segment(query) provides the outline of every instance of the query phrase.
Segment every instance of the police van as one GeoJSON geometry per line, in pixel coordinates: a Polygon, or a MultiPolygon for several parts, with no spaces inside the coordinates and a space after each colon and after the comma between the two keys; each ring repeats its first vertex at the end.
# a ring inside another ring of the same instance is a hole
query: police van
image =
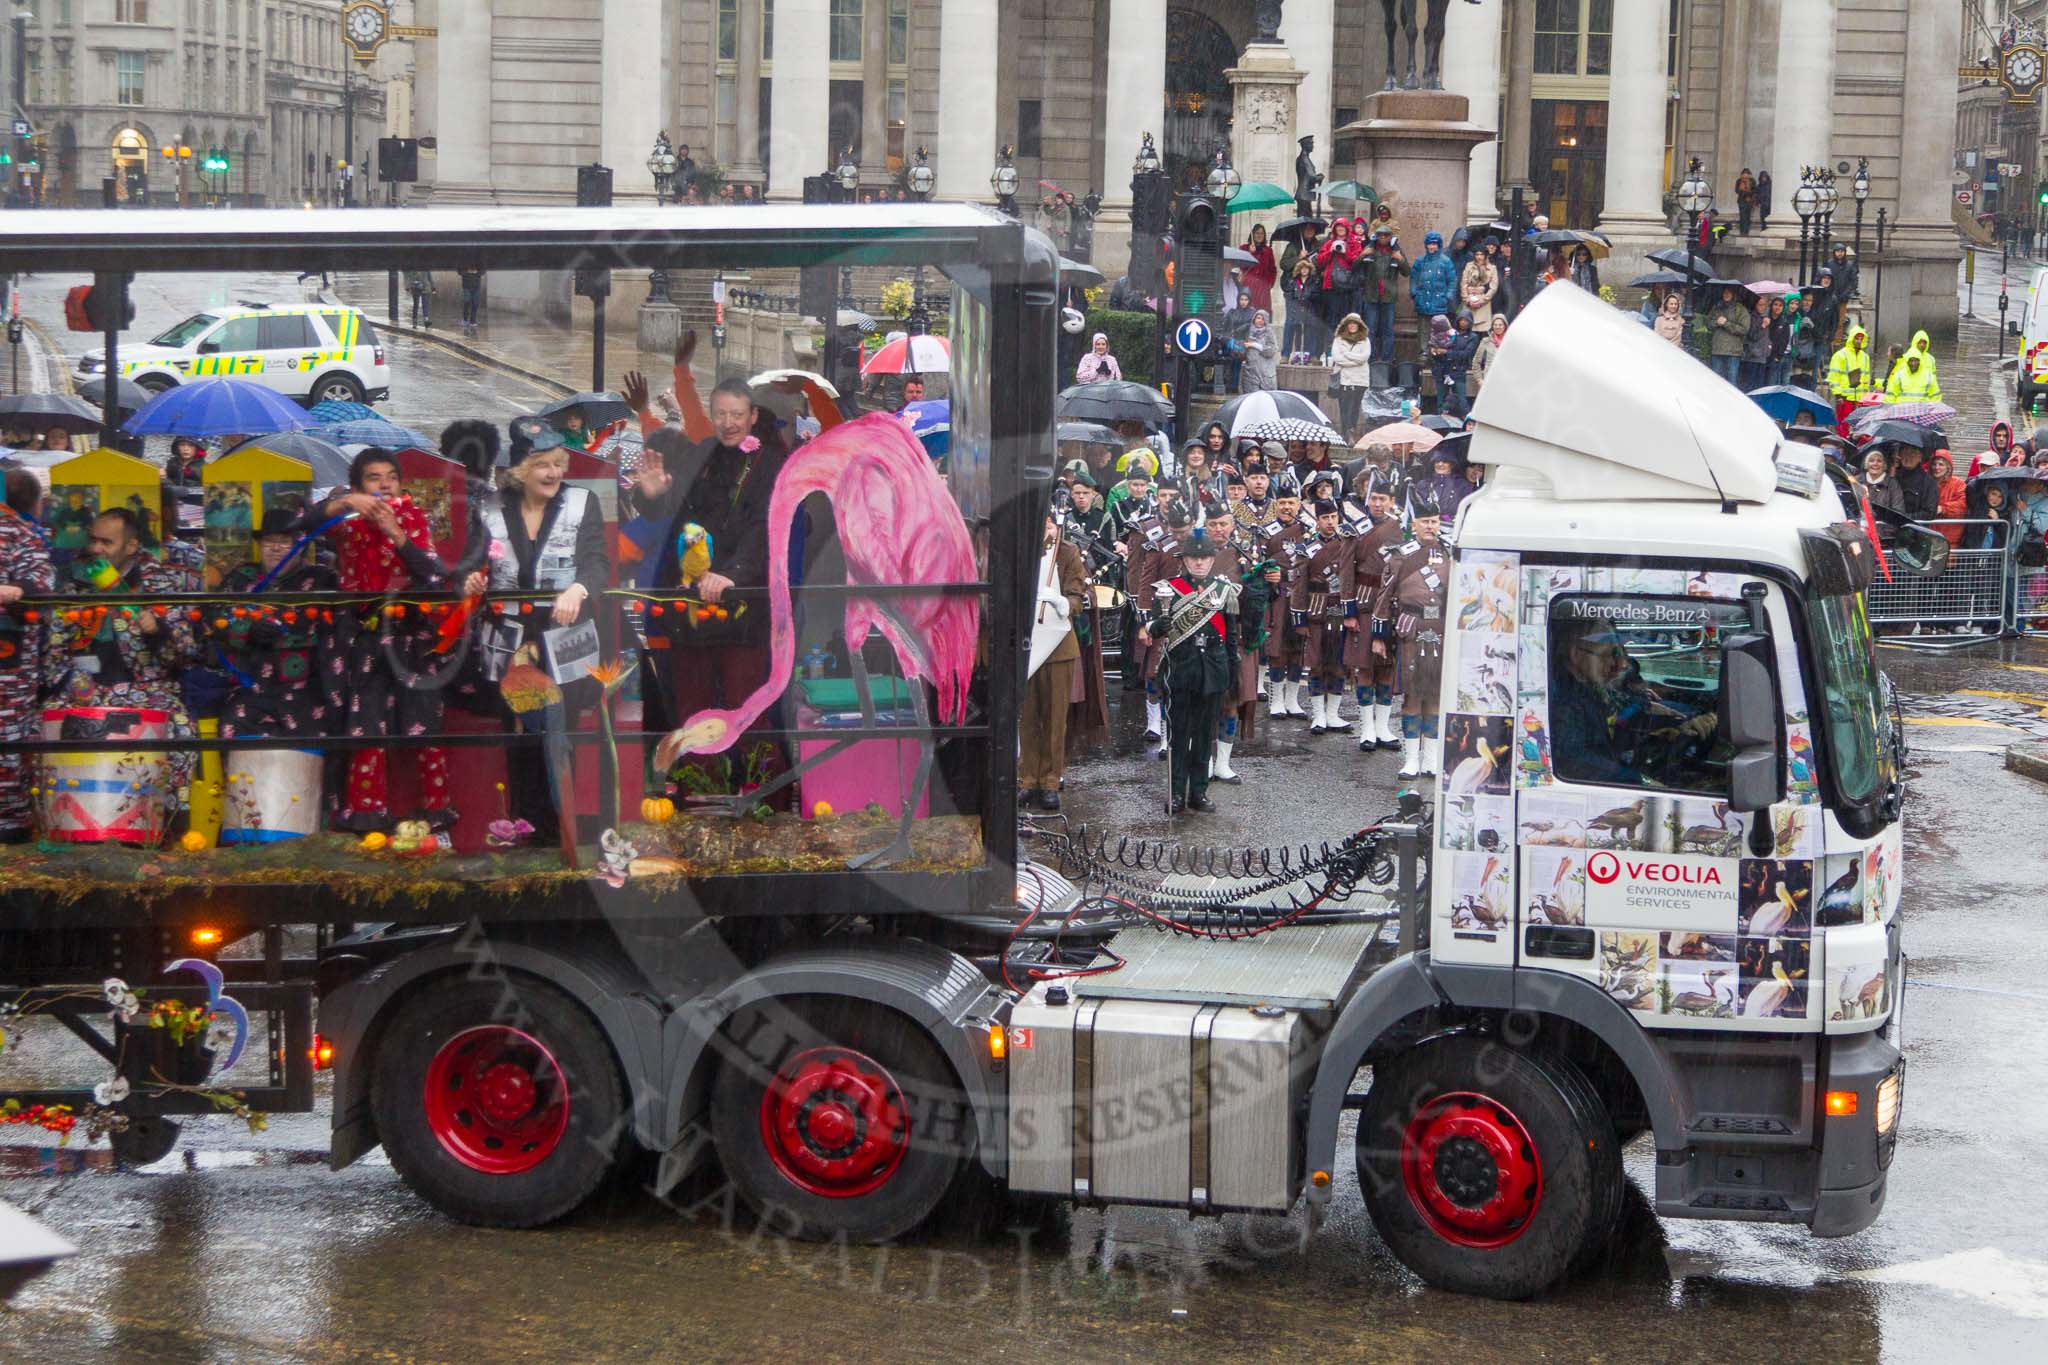
{"type": "MultiPolygon", "coordinates": [[[[120,372],[153,394],[196,378],[228,376],[253,380],[310,406],[321,401],[375,402],[389,397],[390,381],[385,352],[370,321],[355,308],[332,304],[270,305],[246,300],[235,307],[195,313],[143,344],[123,344],[119,351],[120,372]]],[[[76,374],[82,379],[100,374],[105,365],[104,351],[92,350],[80,357],[76,374]]]]}

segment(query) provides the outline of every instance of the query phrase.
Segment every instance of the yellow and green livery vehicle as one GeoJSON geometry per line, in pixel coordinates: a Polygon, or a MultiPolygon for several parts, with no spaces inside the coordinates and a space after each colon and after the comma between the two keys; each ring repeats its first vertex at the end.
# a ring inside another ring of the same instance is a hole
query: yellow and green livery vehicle
{"type": "MultiPolygon", "coordinates": [[[[246,301],[236,306],[193,314],[143,344],[125,344],[118,350],[120,372],[153,394],[197,378],[228,376],[252,380],[309,405],[322,401],[375,402],[389,397],[389,373],[385,353],[369,320],[353,307],[331,304],[271,305],[246,301]]],[[[103,351],[93,349],[79,358],[77,373],[81,378],[99,375],[106,364],[103,351]]]]}

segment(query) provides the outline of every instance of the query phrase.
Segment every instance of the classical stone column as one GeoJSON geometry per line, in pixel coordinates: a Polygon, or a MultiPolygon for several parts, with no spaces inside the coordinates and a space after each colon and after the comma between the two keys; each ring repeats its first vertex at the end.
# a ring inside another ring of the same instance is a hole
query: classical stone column
{"type": "Polygon", "coordinates": [[[760,185],[765,177],[759,154],[760,124],[760,58],[763,28],[762,0],[739,0],[736,25],[735,122],[736,147],[728,177],[732,182],[760,185]]]}
{"type": "MultiPolygon", "coordinates": [[[[1911,0],[1905,38],[1905,97],[1900,126],[1902,171],[1895,230],[1886,237],[1884,331],[1901,336],[1907,329],[1893,320],[1900,315],[1892,305],[1898,275],[1909,275],[1913,285],[1905,324],[1941,335],[1952,334],[1957,326],[1956,285],[1957,242],[1952,209],[1953,185],[1946,173],[1956,120],[1957,88],[1952,75],[1960,61],[1960,35],[1952,5],[1939,0],[1911,0]]],[[[1872,263],[1866,259],[1861,270],[1866,293],[1871,289],[1872,263]]],[[[1980,279],[1980,307],[1996,294],[1980,279]]]]}
{"type": "MultiPolygon", "coordinates": [[[[1834,0],[1781,1],[1776,47],[1777,63],[1771,145],[1774,221],[1797,233],[1798,221],[1793,205],[1803,167],[1829,162],[1832,146],[1836,32],[1834,0]]],[[[1915,103],[1933,92],[1908,84],[1903,94],[1909,113],[1915,103]]],[[[1945,153],[1953,141],[1953,119],[1950,131],[1934,146],[1945,153]]],[[[1949,104],[1952,110],[1955,79],[1952,73],[1943,78],[1950,89],[1949,104]]]]}
{"type": "MultiPolygon", "coordinates": [[[[1485,0],[1481,5],[1452,4],[1447,15],[1443,79],[1446,91],[1468,97],[1471,122],[1498,130],[1501,101],[1501,4],[1512,5],[1515,0],[1485,0]]],[[[1499,169],[1499,142],[1489,141],[1474,145],[1469,176],[1468,207],[1475,212],[1486,212],[1494,206],[1499,169]]]]}
{"type": "Polygon", "coordinates": [[[888,30],[887,0],[865,0],[863,7],[861,156],[859,161],[861,184],[866,185],[885,185],[891,180],[887,168],[888,30]]]}
{"type": "Polygon", "coordinates": [[[784,200],[801,200],[804,177],[829,170],[836,162],[836,149],[829,148],[829,0],[777,0],[775,18],[775,72],[772,82],[772,117],[769,197],[784,200]]]}
{"type": "MultiPolygon", "coordinates": [[[[1341,177],[1327,173],[1335,150],[1333,139],[1332,53],[1334,44],[1335,0],[1285,0],[1279,34],[1301,76],[1294,116],[1294,136],[1315,136],[1315,159],[1331,182],[1341,177]]],[[[1269,178],[1287,188],[1293,188],[1290,147],[1288,174],[1269,178]]],[[[1239,164],[1247,180],[1254,177],[1239,164]]]]}
{"type": "Polygon", "coordinates": [[[1505,199],[1516,189],[1531,189],[1532,94],[1534,57],[1534,0],[1502,0],[1509,8],[1508,69],[1506,75],[1505,123],[1500,138],[1502,151],[1501,192],[1505,199]]]}
{"type": "Polygon", "coordinates": [[[942,7],[940,37],[940,69],[944,74],[938,89],[937,133],[933,147],[937,196],[949,199],[985,200],[990,197],[988,182],[998,152],[995,98],[999,53],[997,0],[945,0],[942,7]]]}
{"type": "Polygon", "coordinates": [[[1667,235],[1661,204],[1664,175],[1664,133],[1668,100],[1666,11],[1662,5],[1621,4],[1614,11],[1602,229],[1612,233],[1667,235]]]}
{"type": "Polygon", "coordinates": [[[1111,280],[1124,271],[1129,255],[1131,166],[1144,133],[1151,132],[1157,142],[1164,138],[1166,0],[1109,0],[1107,43],[1110,55],[1104,100],[1104,210],[1096,226],[1094,262],[1111,280]]]}
{"type": "MultiPolygon", "coordinates": [[[[436,80],[433,134],[437,137],[434,198],[435,203],[490,201],[491,192],[491,49],[492,13],[489,4],[450,3],[440,6],[435,54],[436,80]]],[[[305,129],[294,120],[293,182],[304,178],[305,129]]]]}
{"type": "Polygon", "coordinates": [[[604,0],[602,13],[600,161],[614,169],[614,201],[651,200],[655,187],[645,165],[657,135],[667,126],[672,67],[667,58],[668,46],[662,39],[665,6],[661,0],[604,0]]]}
{"type": "MultiPolygon", "coordinates": [[[[1238,64],[1224,72],[1231,86],[1234,112],[1231,133],[1231,162],[1245,182],[1266,181],[1291,189],[1294,185],[1294,163],[1301,110],[1297,103],[1297,89],[1305,78],[1285,45],[1254,42],[1248,46],[1238,64]]],[[[1275,210],[1233,216],[1229,229],[1235,240],[1247,236],[1253,222],[1264,222],[1268,229],[1295,212],[1291,204],[1275,210]]],[[[1316,153],[1319,165],[1326,162],[1323,144],[1319,138],[1316,153]]]]}

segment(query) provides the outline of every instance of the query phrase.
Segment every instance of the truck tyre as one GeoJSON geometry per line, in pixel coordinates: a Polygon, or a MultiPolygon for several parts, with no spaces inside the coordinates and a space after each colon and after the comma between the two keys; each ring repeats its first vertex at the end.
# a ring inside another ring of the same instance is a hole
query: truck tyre
{"type": "Polygon", "coordinates": [[[937,1045],[911,1022],[879,1006],[821,998],[760,1006],[738,1014],[721,1039],[722,1058],[711,1099],[711,1131],[724,1171],[765,1226],[798,1238],[881,1244],[923,1225],[958,1180],[976,1141],[971,1107],[937,1045]]]}
{"type": "Polygon", "coordinates": [[[1376,1066],[1357,1130],[1357,1165],[1362,1190],[1379,1234],[1403,1264],[1437,1288],[1498,1299],[1527,1298],[1563,1280],[1607,1246],[1622,1213],[1623,1175],[1612,1122],[1589,1081],[1566,1061],[1475,1036],[1441,1038],[1376,1066]]]}
{"type": "Polygon", "coordinates": [[[362,403],[364,396],[363,388],[353,377],[344,372],[331,372],[322,375],[315,380],[303,402],[309,407],[325,401],[362,403]]]}
{"type": "Polygon", "coordinates": [[[597,1189],[615,1162],[625,1125],[623,1089],[613,1051],[593,1020],[576,1002],[552,987],[517,975],[498,980],[440,983],[407,999],[381,1032],[382,1044],[372,1061],[371,1099],[380,1139],[402,1179],[422,1198],[459,1221],[493,1227],[532,1227],[565,1217],[597,1189]]]}

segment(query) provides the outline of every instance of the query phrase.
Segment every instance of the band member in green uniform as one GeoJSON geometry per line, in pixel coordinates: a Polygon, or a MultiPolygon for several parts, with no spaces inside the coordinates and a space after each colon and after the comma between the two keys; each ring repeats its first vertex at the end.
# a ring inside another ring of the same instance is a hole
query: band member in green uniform
{"type": "Polygon", "coordinates": [[[1169,735],[1171,790],[1168,813],[1208,810],[1209,771],[1220,713],[1237,666],[1239,583],[1215,575],[1216,547],[1204,529],[1196,527],[1179,536],[1178,552],[1183,571],[1154,585],[1154,607],[1141,633],[1160,643],[1169,735]]]}

